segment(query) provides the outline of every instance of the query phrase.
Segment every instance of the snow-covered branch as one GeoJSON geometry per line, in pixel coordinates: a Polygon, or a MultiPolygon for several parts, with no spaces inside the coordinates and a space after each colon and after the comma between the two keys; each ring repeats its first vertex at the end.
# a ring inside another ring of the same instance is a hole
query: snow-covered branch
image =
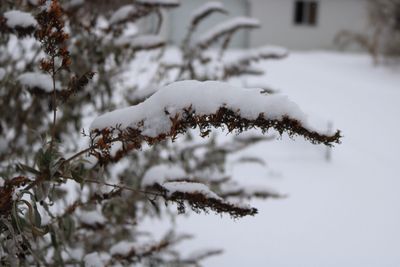
{"type": "Polygon", "coordinates": [[[225,128],[230,132],[235,131],[239,133],[251,128],[258,128],[265,132],[270,129],[274,129],[282,135],[285,131],[290,137],[300,135],[312,143],[317,144],[321,143],[329,146],[340,141],[340,131],[331,136],[318,132],[309,127],[306,120],[306,116],[297,105],[284,96],[278,95],[269,95],[261,94],[262,90],[241,88],[232,86],[226,83],[213,81],[202,82],[194,81],[182,81],[173,83],[160,89],[153,95],[141,104],[117,110],[101,115],[92,122],[91,131],[93,142],[93,148],[92,153],[100,159],[107,161],[112,160],[109,153],[112,143],[118,141],[122,142],[122,149],[116,153],[116,161],[129,151],[141,148],[143,142],[154,144],[168,138],[175,139],[178,135],[186,132],[188,128],[199,128],[203,137],[207,136],[211,132],[211,128],[225,128]]]}
{"type": "Polygon", "coordinates": [[[241,29],[252,29],[260,27],[260,23],[257,19],[245,17],[238,17],[222,22],[200,36],[198,40],[197,44],[201,49],[205,49],[225,36],[230,36],[236,32],[241,29]]]}
{"type": "Polygon", "coordinates": [[[180,5],[180,1],[178,0],[136,0],[136,2],[135,3],[140,5],[154,7],[159,7],[170,8],[177,7],[180,5]]]}
{"type": "Polygon", "coordinates": [[[195,28],[200,22],[209,16],[214,13],[218,13],[227,14],[228,12],[224,7],[222,3],[220,2],[215,1],[213,2],[208,2],[198,8],[199,9],[194,10],[191,16],[190,25],[191,23],[191,28],[195,28]]]}
{"type": "Polygon", "coordinates": [[[191,18],[190,21],[190,25],[187,33],[182,44],[182,48],[184,52],[189,53],[191,52],[187,51],[189,45],[193,34],[197,29],[200,23],[210,16],[215,13],[227,14],[228,12],[224,7],[222,3],[220,2],[215,1],[213,2],[208,2],[204,4],[192,12],[191,18]]]}
{"type": "Polygon", "coordinates": [[[188,181],[177,181],[175,182],[166,182],[161,185],[157,183],[151,187],[161,192],[165,200],[177,203],[179,213],[185,213],[185,202],[189,205],[192,210],[198,213],[202,211],[207,212],[211,210],[217,213],[226,213],[235,218],[243,217],[249,215],[254,216],[258,210],[247,205],[232,203],[225,200],[212,191],[205,184],[188,181]]]}
{"type": "Polygon", "coordinates": [[[30,13],[24,12],[17,10],[11,10],[4,13],[2,17],[0,14],[0,32],[11,32],[15,33],[19,36],[24,36],[32,34],[36,29],[38,23],[34,17],[30,13]]]}
{"type": "Polygon", "coordinates": [[[113,43],[117,46],[125,46],[130,47],[135,51],[156,49],[165,46],[166,42],[163,38],[157,35],[141,35],[139,36],[131,37],[127,37],[125,36],[117,38],[113,43]]]}
{"type": "Polygon", "coordinates": [[[226,63],[224,67],[224,75],[223,80],[233,76],[237,76],[247,74],[252,70],[251,65],[252,63],[262,61],[260,60],[280,59],[284,58],[288,55],[288,51],[285,49],[280,47],[267,46],[248,51],[245,54],[226,63]]]}

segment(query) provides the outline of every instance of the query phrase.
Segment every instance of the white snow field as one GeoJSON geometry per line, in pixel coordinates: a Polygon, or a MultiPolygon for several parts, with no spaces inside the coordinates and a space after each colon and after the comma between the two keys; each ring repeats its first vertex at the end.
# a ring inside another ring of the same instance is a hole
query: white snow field
{"type": "MultiPolygon", "coordinates": [[[[312,145],[298,138],[294,141],[285,137],[281,140],[271,141],[256,145],[231,158],[230,171],[245,185],[268,185],[289,197],[280,200],[256,201],[250,203],[260,211],[255,217],[233,220],[226,216],[195,214],[177,217],[178,231],[196,234],[196,238],[192,241],[182,243],[181,249],[188,252],[207,247],[224,248],[225,254],[205,260],[204,266],[246,266],[347,267],[379,267],[400,266],[400,69],[372,66],[370,58],[365,55],[342,54],[330,52],[296,52],[283,60],[263,63],[262,67],[266,69],[267,75],[262,78],[253,78],[252,83],[268,83],[298,104],[309,117],[310,121],[326,127],[328,121],[332,121],[335,128],[341,129],[344,136],[342,144],[332,150],[331,162],[325,160],[326,147],[312,145]],[[267,163],[267,168],[256,164],[236,164],[235,159],[245,155],[262,157],[267,163]]],[[[161,222],[149,221],[146,226],[150,230],[163,232],[161,222]]]]}

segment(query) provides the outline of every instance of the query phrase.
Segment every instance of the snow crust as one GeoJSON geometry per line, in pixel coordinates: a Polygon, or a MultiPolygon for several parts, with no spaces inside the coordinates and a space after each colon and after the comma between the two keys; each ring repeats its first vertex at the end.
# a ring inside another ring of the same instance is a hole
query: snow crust
{"type": "MultiPolygon", "coordinates": [[[[24,86],[28,87],[29,88],[34,88],[36,87],[42,89],[47,92],[52,92],[53,90],[53,83],[52,79],[50,75],[38,72],[28,72],[23,74],[18,77],[18,81],[24,86]]],[[[60,84],[56,82],[56,90],[60,89],[60,84]]]]}
{"type": "Polygon", "coordinates": [[[253,120],[257,118],[261,112],[266,119],[281,119],[286,115],[301,122],[306,126],[306,116],[295,103],[289,100],[286,96],[278,95],[264,95],[260,93],[263,89],[245,89],[233,86],[223,82],[211,81],[202,82],[189,80],[185,81],[176,82],[161,88],[147,100],[137,105],[120,109],[101,115],[94,120],[91,125],[91,130],[108,128],[119,125],[122,130],[128,127],[140,129],[143,135],[155,137],[163,133],[169,132],[172,126],[171,117],[180,116],[184,108],[192,107],[195,111],[197,115],[202,115],[215,113],[218,109],[224,106],[238,112],[242,118],[253,120]]]}
{"type": "Polygon", "coordinates": [[[6,22],[7,26],[11,28],[20,27],[26,28],[29,27],[33,27],[37,26],[37,22],[36,20],[30,13],[24,12],[17,10],[12,10],[4,13],[4,17],[5,17],[7,21],[6,22]]]}

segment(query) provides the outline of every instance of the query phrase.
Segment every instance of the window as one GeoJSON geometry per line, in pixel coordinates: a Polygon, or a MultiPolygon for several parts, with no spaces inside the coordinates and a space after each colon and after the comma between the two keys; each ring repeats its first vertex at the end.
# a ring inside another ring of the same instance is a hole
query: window
{"type": "Polygon", "coordinates": [[[400,31],[400,6],[399,4],[396,8],[396,12],[395,17],[396,15],[395,22],[395,29],[399,31],[400,31]]]}
{"type": "Polygon", "coordinates": [[[297,25],[307,25],[314,26],[317,24],[318,12],[318,2],[316,1],[295,1],[294,12],[294,24],[297,25]]]}

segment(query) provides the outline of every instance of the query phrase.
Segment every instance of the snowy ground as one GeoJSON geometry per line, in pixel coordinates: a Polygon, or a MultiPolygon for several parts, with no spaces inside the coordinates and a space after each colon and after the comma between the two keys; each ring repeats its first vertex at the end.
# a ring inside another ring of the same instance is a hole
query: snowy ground
{"type": "MultiPolygon", "coordinates": [[[[285,199],[252,203],[259,211],[259,216],[233,221],[226,217],[201,214],[178,218],[178,230],[196,234],[196,240],[182,244],[182,249],[189,251],[207,247],[224,248],[225,254],[205,261],[205,266],[372,266],[380,267],[400,266],[400,138],[399,116],[400,112],[400,79],[399,70],[372,66],[368,56],[318,52],[304,53],[293,53],[287,60],[265,63],[268,83],[288,95],[310,116],[310,120],[324,126],[326,121],[330,121],[344,133],[343,144],[333,149],[331,163],[325,160],[325,147],[311,145],[299,139],[294,142],[285,138],[252,147],[240,154],[262,157],[268,164],[267,169],[251,164],[231,166],[235,176],[242,177],[242,181],[249,184],[266,184],[289,196],[285,199]]],[[[149,223],[149,229],[159,227],[157,223],[149,223]]]]}

